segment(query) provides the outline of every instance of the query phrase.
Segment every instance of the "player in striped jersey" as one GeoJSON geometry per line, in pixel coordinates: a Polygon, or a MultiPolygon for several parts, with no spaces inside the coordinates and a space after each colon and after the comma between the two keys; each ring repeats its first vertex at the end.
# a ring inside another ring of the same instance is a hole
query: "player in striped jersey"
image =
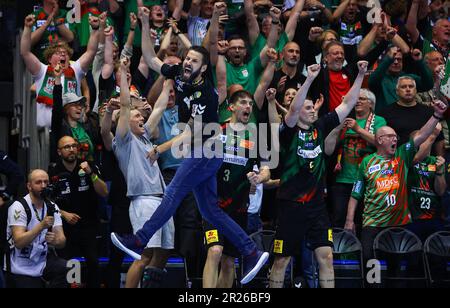
{"type": "Polygon", "coordinates": [[[374,240],[377,234],[387,227],[408,225],[411,221],[411,216],[408,206],[408,193],[407,182],[408,170],[412,167],[417,148],[430,136],[446,110],[448,106],[441,101],[437,101],[433,104],[434,114],[415,136],[397,149],[398,136],[394,130],[387,126],[380,128],[375,135],[375,140],[377,152],[364,158],[360,166],[349,203],[345,229],[354,231],[354,216],[358,201],[364,200],[363,225],[361,238],[365,260],[371,259],[373,253],[372,248],[374,240]]]}

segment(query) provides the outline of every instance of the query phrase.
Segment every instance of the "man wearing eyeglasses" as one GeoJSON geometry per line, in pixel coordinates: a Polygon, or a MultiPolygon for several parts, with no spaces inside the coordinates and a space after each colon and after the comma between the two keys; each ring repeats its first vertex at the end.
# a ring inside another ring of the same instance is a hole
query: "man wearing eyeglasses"
{"type": "Polygon", "coordinates": [[[55,188],[54,193],[57,202],[61,209],[61,215],[64,220],[64,229],[67,241],[66,246],[62,252],[62,256],[66,259],[83,256],[85,257],[88,270],[87,281],[87,287],[99,287],[100,283],[99,277],[98,266],[97,244],[96,241],[98,222],[97,212],[98,202],[98,196],[105,197],[108,195],[107,184],[100,178],[100,174],[97,166],[93,166],[85,161],[80,161],[77,157],[79,145],[75,139],[69,136],[65,136],[59,139],[57,146],[57,151],[60,159],[54,167],[50,168],[49,173],[50,179],[55,188]]]}
{"type": "Polygon", "coordinates": [[[386,126],[380,128],[375,135],[375,144],[377,152],[365,157],[360,165],[357,177],[348,206],[345,229],[355,231],[354,216],[358,202],[364,200],[363,225],[361,237],[364,257],[366,261],[373,257],[372,247],[376,235],[386,228],[396,226],[403,226],[411,223],[411,216],[408,206],[408,200],[407,177],[417,150],[422,143],[432,134],[447,108],[446,104],[441,101],[436,101],[433,105],[434,112],[427,122],[413,138],[398,148],[399,137],[393,128],[386,126]]]}

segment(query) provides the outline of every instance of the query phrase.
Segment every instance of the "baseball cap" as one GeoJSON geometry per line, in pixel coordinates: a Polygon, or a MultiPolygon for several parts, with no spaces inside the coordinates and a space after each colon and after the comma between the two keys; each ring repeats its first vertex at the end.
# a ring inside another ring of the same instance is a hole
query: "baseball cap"
{"type": "Polygon", "coordinates": [[[75,103],[79,104],[83,104],[86,102],[86,98],[83,96],[79,96],[74,93],[71,92],[63,94],[62,99],[63,103],[63,107],[69,104],[75,103]]]}

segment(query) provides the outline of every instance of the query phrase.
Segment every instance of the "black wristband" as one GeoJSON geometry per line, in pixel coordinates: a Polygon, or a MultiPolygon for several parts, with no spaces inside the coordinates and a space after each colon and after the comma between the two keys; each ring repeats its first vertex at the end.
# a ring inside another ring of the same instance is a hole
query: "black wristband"
{"type": "Polygon", "coordinates": [[[129,30],[131,31],[135,31],[135,28],[131,28],[131,26],[129,30]]]}
{"type": "Polygon", "coordinates": [[[99,30],[100,27],[97,27],[95,28],[91,26],[92,30],[97,31],[95,30],[99,30]]]}
{"type": "Polygon", "coordinates": [[[281,21],[274,22],[272,19],[272,24],[278,25],[280,22],[281,21]]]}
{"type": "Polygon", "coordinates": [[[173,34],[177,36],[182,32],[180,31],[176,31],[178,32],[173,31],[173,34]]]}
{"type": "Polygon", "coordinates": [[[436,116],[433,112],[433,115],[432,116],[436,119],[440,121],[445,120],[443,118],[436,116]]]}
{"type": "Polygon", "coordinates": [[[436,172],[435,175],[439,176],[443,176],[445,174],[442,172],[440,173],[436,172]]]}

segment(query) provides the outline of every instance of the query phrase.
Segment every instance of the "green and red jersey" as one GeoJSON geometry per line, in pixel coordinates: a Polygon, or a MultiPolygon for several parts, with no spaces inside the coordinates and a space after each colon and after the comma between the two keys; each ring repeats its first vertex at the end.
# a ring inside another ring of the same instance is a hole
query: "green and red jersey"
{"type": "MultiPolygon", "coordinates": [[[[58,12],[51,23],[47,27],[42,37],[38,43],[33,47],[33,51],[42,63],[46,63],[49,61],[43,57],[45,49],[51,45],[60,41],[60,37],[59,32],[57,27],[63,23],[69,30],[69,25],[66,21],[67,10],[59,9],[58,12]]],[[[33,32],[37,30],[41,27],[45,25],[49,16],[42,7],[33,13],[36,21],[32,28],[33,32]]]]}
{"type": "Polygon", "coordinates": [[[364,158],[360,166],[356,181],[353,188],[352,197],[360,201],[364,199],[363,227],[383,227],[400,226],[405,225],[411,222],[411,216],[408,204],[408,188],[407,184],[408,172],[412,165],[416,150],[413,139],[398,148],[395,154],[391,159],[387,159],[375,153],[364,158]]]}
{"type": "MultiPolygon", "coordinates": [[[[374,147],[370,145],[352,129],[348,129],[345,133],[344,139],[342,141],[342,160],[341,158],[342,169],[336,174],[336,182],[339,183],[353,184],[355,181],[355,174],[357,174],[359,166],[365,156],[376,151],[374,147]]],[[[380,127],[387,125],[385,119],[372,113],[367,119],[356,119],[357,124],[374,135],[380,127]]]]}
{"type": "Polygon", "coordinates": [[[259,164],[260,160],[257,153],[256,132],[256,125],[254,130],[246,130],[238,132],[231,128],[229,123],[222,126],[223,131],[220,137],[224,147],[224,154],[223,163],[219,171],[217,172],[218,186],[219,206],[225,211],[230,214],[246,214],[249,200],[249,194],[251,185],[247,177],[247,173],[252,172],[255,164],[259,164]]]}
{"type": "Polygon", "coordinates": [[[280,127],[281,162],[283,162],[280,186],[277,195],[278,199],[292,201],[303,204],[313,202],[323,202],[324,181],[324,177],[326,170],[326,166],[324,150],[324,143],[325,139],[334,128],[339,125],[339,118],[336,112],[334,111],[322,117],[309,129],[305,130],[297,126],[289,128],[284,121],[280,127]]]}
{"type": "Polygon", "coordinates": [[[433,219],[439,217],[440,213],[441,198],[435,194],[434,185],[437,168],[436,164],[437,158],[432,156],[430,156],[413,166],[409,173],[408,180],[410,209],[413,221],[433,219]]]}

